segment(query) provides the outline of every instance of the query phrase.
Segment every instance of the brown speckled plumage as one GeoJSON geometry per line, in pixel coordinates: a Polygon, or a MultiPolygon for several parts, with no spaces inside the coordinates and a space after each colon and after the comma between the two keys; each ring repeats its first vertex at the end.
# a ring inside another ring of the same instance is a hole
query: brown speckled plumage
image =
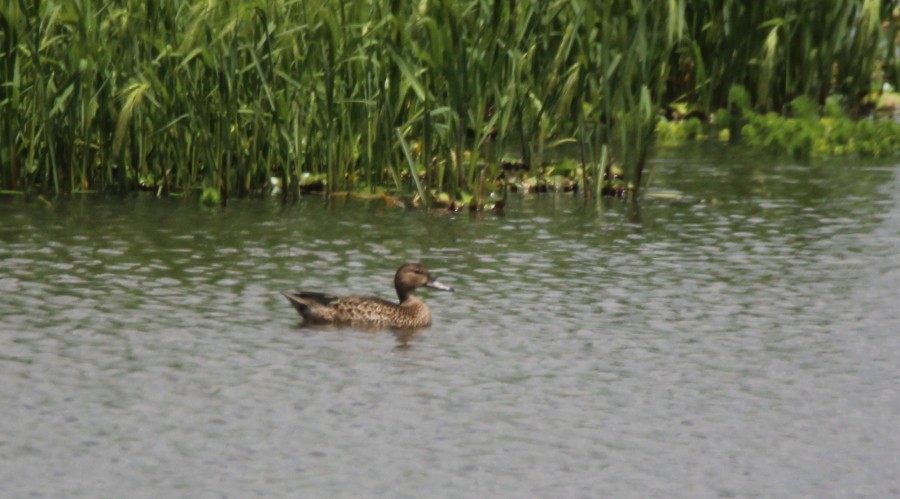
{"type": "Polygon", "coordinates": [[[429,287],[440,290],[453,291],[453,289],[440,283],[432,277],[426,267],[416,263],[406,263],[400,267],[395,275],[394,283],[400,304],[390,302],[377,297],[361,296],[338,297],[330,294],[307,292],[283,292],[285,296],[304,319],[305,323],[320,324],[349,325],[358,327],[381,328],[420,328],[430,326],[432,321],[429,307],[415,295],[415,290],[420,287],[429,287]]]}

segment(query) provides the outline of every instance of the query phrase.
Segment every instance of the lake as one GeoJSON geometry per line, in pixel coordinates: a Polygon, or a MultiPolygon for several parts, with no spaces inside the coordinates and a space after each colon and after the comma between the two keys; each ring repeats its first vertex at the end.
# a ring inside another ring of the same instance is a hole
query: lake
{"type": "Polygon", "coordinates": [[[900,164],[832,161],[812,166],[739,155],[732,149],[658,150],[651,166],[649,196],[637,204],[612,200],[587,203],[572,194],[512,195],[504,215],[437,214],[313,196],[285,205],[276,200],[236,200],[224,208],[201,208],[195,199],[156,199],[149,195],[32,201],[0,197],[0,497],[92,498],[150,497],[898,497],[900,488],[900,164]],[[279,291],[299,289],[393,297],[392,274],[403,261],[422,261],[456,293],[421,291],[434,316],[434,327],[414,337],[343,329],[307,329],[279,291]]]}

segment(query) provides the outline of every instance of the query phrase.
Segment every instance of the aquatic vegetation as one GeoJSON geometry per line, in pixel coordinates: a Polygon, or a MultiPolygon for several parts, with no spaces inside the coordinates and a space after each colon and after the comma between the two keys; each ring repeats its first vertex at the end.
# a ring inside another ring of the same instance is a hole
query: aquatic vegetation
{"type": "MultiPolygon", "coordinates": [[[[754,149],[764,151],[774,155],[784,155],[800,159],[820,158],[832,156],[855,155],[863,157],[877,157],[900,156],[900,123],[893,119],[873,116],[862,119],[854,119],[845,112],[842,98],[833,95],[821,109],[810,97],[800,96],[790,102],[785,115],[772,112],[758,113],[745,105],[738,106],[739,112],[734,113],[724,108],[717,111],[709,124],[703,124],[694,118],[680,121],[661,120],[657,128],[657,135],[663,144],[676,144],[691,140],[702,140],[714,137],[728,141],[732,139],[754,149]],[[731,133],[736,125],[738,132],[731,133]]],[[[736,95],[747,95],[744,91],[737,89],[736,95]]]]}
{"type": "Polygon", "coordinates": [[[213,206],[217,205],[221,203],[221,199],[219,190],[214,188],[207,188],[202,191],[200,198],[200,204],[207,206],[213,206]]]}
{"type": "Polygon", "coordinates": [[[6,2],[0,9],[0,191],[57,193],[150,190],[162,195],[181,193],[223,203],[231,197],[275,192],[287,199],[312,192],[415,195],[420,206],[469,206],[477,210],[496,205],[498,186],[525,190],[562,189],[595,196],[633,192],[643,184],[644,166],[656,133],[664,140],[698,140],[707,135],[708,115],[726,122],[730,141],[743,134],[764,149],[784,147],[797,156],[842,151],[877,155],[890,153],[891,132],[837,120],[817,125],[835,139],[821,144],[807,117],[779,129],[767,111],[779,111],[801,95],[821,106],[828,95],[843,94],[848,109],[862,107],[873,85],[898,84],[897,38],[900,10],[878,0],[832,0],[817,3],[777,0],[746,3],[735,0],[630,0],[553,2],[486,0],[376,0],[232,2],[181,0],[103,4],[89,0],[6,2]],[[659,109],[683,101],[689,118],[674,127],[660,119],[659,109]],[[575,166],[548,163],[549,151],[573,144],[575,166]],[[502,161],[510,153],[527,169],[512,177],[502,161]]]}

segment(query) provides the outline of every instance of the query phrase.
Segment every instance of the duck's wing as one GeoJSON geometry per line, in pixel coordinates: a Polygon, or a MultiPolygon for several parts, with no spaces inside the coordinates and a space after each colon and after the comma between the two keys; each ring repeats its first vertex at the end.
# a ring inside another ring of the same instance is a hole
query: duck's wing
{"type": "Polygon", "coordinates": [[[296,292],[283,292],[282,294],[292,302],[300,302],[309,305],[313,303],[319,304],[325,306],[327,306],[333,302],[340,299],[340,297],[331,294],[323,293],[298,291],[296,292]]]}
{"type": "Polygon", "coordinates": [[[351,324],[359,326],[384,326],[392,324],[404,313],[397,304],[374,296],[343,296],[332,301],[326,306],[313,306],[311,315],[316,314],[316,320],[322,320],[337,324],[351,324]]]}

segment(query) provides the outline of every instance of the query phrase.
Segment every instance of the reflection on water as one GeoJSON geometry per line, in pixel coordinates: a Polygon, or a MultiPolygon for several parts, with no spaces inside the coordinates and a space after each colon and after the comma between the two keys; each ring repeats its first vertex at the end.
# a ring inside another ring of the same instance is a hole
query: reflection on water
{"type": "Polygon", "coordinates": [[[834,165],[796,166],[719,157],[707,150],[696,156],[663,152],[653,165],[652,186],[682,192],[684,199],[590,204],[567,196],[513,197],[505,216],[427,215],[363,203],[326,202],[316,197],[285,207],[270,201],[241,201],[225,209],[201,210],[191,202],[139,198],[59,201],[52,208],[20,200],[0,199],[0,319],[0,396],[5,402],[0,425],[0,493],[12,497],[113,497],[125,489],[137,496],[506,496],[567,497],[852,496],[883,497],[900,494],[898,452],[900,314],[895,302],[900,286],[900,185],[895,168],[834,165]],[[393,300],[392,279],[399,262],[420,259],[457,291],[453,295],[423,290],[420,295],[432,308],[435,326],[413,334],[305,327],[278,291],[300,288],[343,294],[375,294],[393,300]]]}

